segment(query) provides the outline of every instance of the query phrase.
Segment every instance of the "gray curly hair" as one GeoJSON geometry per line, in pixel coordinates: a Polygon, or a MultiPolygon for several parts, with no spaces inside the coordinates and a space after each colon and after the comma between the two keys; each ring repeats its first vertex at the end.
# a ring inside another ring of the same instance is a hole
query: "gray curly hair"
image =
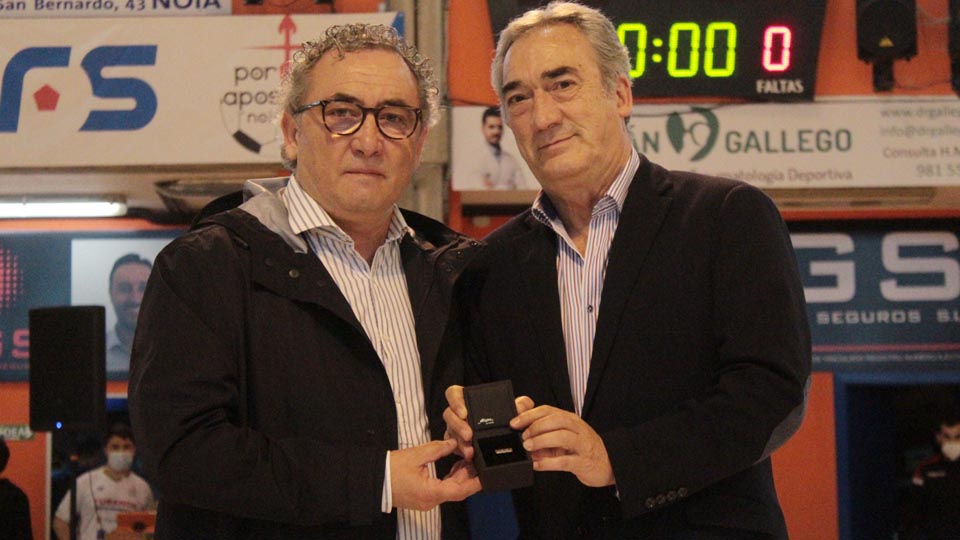
{"type": "MultiPolygon", "coordinates": [[[[328,51],[335,49],[341,59],[345,53],[361,50],[381,48],[394,51],[401,56],[417,79],[419,100],[419,106],[422,111],[423,124],[428,127],[434,126],[439,119],[440,108],[438,84],[434,69],[430,61],[419,53],[415,46],[411,45],[393,28],[388,26],[357,23],[356,24],[336,25],[327,29],[321,39],[305,42],[292,56],[280,88],[280,117],[285,111],[291,113],[302,104],[301,101],[309,86],[308,77],[317,61],[328,51]]],[[[281,157],[284,165],[292,171],[297,164],[287,158],[281,145],[281,157]]]]}

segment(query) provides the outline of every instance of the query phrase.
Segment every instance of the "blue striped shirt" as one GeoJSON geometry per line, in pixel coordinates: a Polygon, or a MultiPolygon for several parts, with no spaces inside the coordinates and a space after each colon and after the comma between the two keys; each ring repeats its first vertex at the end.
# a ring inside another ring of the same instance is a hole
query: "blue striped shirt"
{"type": "MultiPolygon", "coordinates": [[[[303,236],[329,273],[348,302],[383,364],[391,385],[397,412],[399,449],[420,445],[430,441],[413,314],[400,254],[400,241],[410,230],[398,208],[395,206],[385,242],[376,250],[371,265],[355,250],[353,239],[337,225],[325,210],[301,188],[295,178],[291,177],[286,189],[280,194],[289,212],[289,223],[294,232],[303,236]]],[[[439,507],[429,511],[398,509],[397,540],[431,540],[440,538],[441,525],[439,507]]],[[[386,471],[382,510],[389,513],[392,507],[388,453],[385,467],[386,471]]],[[[435,467],[430,463],[429,471],[432,477],[436,477],[435,467]]]]}
{"type": "Polygon", "coordinates": [[[558,214],[545,193],[541,192],[534,202],[532,212],[537,219],[555,232],[557,239],[557,274],[566,357],[573,401],[576,413],[581,415],[588,379],[592,350],[609,252],[629,186],[639,166],[639,155],[633,150],[627,164],[605,194],[594,205],[591,215],[586,251],[583,257],[577,250],[558,214]]]}

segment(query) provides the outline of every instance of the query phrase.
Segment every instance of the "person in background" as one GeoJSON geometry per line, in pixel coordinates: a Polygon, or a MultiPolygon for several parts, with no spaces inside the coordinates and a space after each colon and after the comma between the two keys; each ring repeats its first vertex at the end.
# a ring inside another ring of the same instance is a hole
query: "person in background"
{"type": "MultiPolygon", "coordinates": [[[[90,433],[86,433],[77,437],[74,450],[70,454],[65,462],[51,474],[51,486],[50,507],[56,509],[71,488],[75,479],[86,472],[103,464],[103,445],[102,436],[90,433]]],[[[56,538],[55,534],[51,537],[56,538]]]]}
{"type": "Polygon", "coordinates": [[[476,156],[477,173],[486,189],[515,189],[522,188],[524,184],[523,174],[514,156],[502,149],[501,144],[504,129],[499,107],[491,107],[484,110],[482,117],[482,132],[487,145],[488,152],[476,156]]]}
{"type": "Polygon", "coordinates": [[[919,529],[924,534],[918,537],[928,540],[953,540],[960,539],[960,415],[953,414],[943,418],[935,435],[939,452],[918,466],[912,476],[915,504],[918,511],[919,529]]]}
{"type": "Polygon", "coordinates": [[[112,267],[109,278],[109,295],[117,319],[114,328],[108,331],[106,336],[107,374],[109,378],[125,377],[129,369],[129,360],[140,308],[145,288],[152,266],[151,262],[134,253],[129,253],[117,259],[112,267]]]}
{"type": "Polygon", "coordinates": [[[31,522],[29,500],[23,490],[3,475],[10,458],[10,450],[4,438],[0,436],[0,539],[7,540],[32,540],[32,526],[31,522]]]}
{"type": "Polygon", "coordinates": [[[471,470],[437,462],[457,449],[453,441],[432,440],[443,437],[444,388],[463,379],[457,321],[457,277],[482,246],[427,217],[399,209],[397,203],[418,166],[429,128],[439,116],[436,81],[431,65],[390,27],[351,23],[333,27],[295,53],[281,95],[282,158],[292,177],[247,183],[248,198],[241,206],[200,221],[196,229],[171,243],[158,256],[147,287],[133,350],[130,383],[130,415],[142,445],[145,470],[160,492],[156,539],[383,539],[420,540],[463,537],[467,531],[464,504],[440,504],[462,500],[481,489],[471,470]]]}
{"type": "MultiPolygon", "coordinates": [[[[107,459],[106,464],[81,475],[76,479],[76,507],[78,519],[78,540],[102,540],[117,527],[117,514],[124,512],[136,512],[152,509],[154,501],[151,487],[144,479],[131,471],[136,452],[134,435],[129,426],[122,424],[113,424],[104,440],[103,449],[107,459]]],[[[69,490],[56,509],[53,526],[58,540],[70,540],[71,511],[69,490]]]]}
{"type": "MultiPolygon", "coordinates": [[[[521,538],[586,538],[680,540],[785,539],[788,534],[774,486],[770,457],[800,426],[810,379],[811,353],[804,294],[788,232],[774,203],[757,188],[732,180],[667,170],[650,162],[632,147],[628,126],[632,105],[629,56],[610,20],[596,9],[570,2],[553,2],[513,20],[500,35],[492,70],[493,84],[524,159],[543,189],[530,208],[491,234],[477,271],[476,297],[469,323],[469,382],[512,380],[520,414],[511,421],[534,460],[535,485],[512,492],[521,538]]],[[[462,454],[473,457],[461,387],[448,388],[448,435],[460,439],[462,454]]]]}

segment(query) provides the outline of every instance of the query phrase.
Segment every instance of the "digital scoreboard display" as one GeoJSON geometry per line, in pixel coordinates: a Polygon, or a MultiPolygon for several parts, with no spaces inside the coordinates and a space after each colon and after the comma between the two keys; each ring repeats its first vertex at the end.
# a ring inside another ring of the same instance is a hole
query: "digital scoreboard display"
{"type": "Polygon", "coordinates": [[[826,6],[826,0],[707,0],[637,1],[621,0],[600,3],[600,9],[614,21],[619,37],[631,54],[631,76],[635,97],[704,96],[729,96],[760,100],[809,100],[813,98],[822,25],[826,6]]]}
{"type": "MultiPolygon", "coordinates": [[[[813,100],[818,53],[827,0],[596,0],[583,2],[599,9],[613,21],[621,41],[630,53],[634,97],[733,97],[765,101],[813,100]]],[[[494,32],[498,33],[509,19],[540,2],[489,0],[494,32]]]]}

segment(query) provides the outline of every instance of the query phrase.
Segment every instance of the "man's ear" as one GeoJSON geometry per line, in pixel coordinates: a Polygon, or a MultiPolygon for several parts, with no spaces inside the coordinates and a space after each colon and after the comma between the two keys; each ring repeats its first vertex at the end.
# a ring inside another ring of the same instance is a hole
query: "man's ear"
{"type": "Polygon", "coordinates": [[[422,151],[429,132],[429,128],[423,127],[422,131],[419,136],[419,140],[415,144],[415,165],[414,169],[419,168],[421,161],[422,151]]]}
{"type": "Polygon", "coordinates": [[[281,129],[283,136],[283,143],[284,157],[291,162],[297,162],[297,136],[299,131],[299,127],[293,115],[288,111],[284,111],[281,120],[281,129]]]}
{"type": "Polygon", "coordinates": [[[623,118],[629,118],[632,113],[633,100],[631,84],[629,78],[621,73],[617,78],[615,92],[617,100],[618,111],[623,118]]]}

